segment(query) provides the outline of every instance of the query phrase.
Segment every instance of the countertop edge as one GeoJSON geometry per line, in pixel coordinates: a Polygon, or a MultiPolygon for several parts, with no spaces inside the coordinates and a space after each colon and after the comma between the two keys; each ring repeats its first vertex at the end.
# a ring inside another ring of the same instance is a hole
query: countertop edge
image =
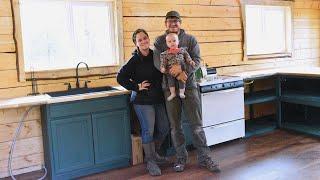
{"type": "Polygon", "coordinates": [[[16,108],[33,106],[37,106],[45,104],[50,104],[57,103],[74,101],[87,99],[91,99],[105,97],[121,95],[130,93],[130,91],[124,89],[119,87],[114,87],[118,89],[117,90],[105,91],[89,93],[75,95],[65,96],[56,97],[52,97],[47,94],[43,94],[34,96],[28,96],[13,98],[6,99],[0,100],[0,110],[5,109],[16,108]]]}

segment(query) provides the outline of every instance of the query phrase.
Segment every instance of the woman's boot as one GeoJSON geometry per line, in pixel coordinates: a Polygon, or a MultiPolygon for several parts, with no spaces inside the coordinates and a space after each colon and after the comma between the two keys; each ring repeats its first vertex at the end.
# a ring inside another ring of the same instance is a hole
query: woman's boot
{"type": "Polygon", "coordinates": [[[152,143],[143,144],[143,148],[145,153],[145,160],[147,163],[147,169],[150,175],[155,176],[160,176],[161,174],[161,170],[157,164],[155,160],[156,158],[156,154],[155,149],[153,141],[152,143]]]}

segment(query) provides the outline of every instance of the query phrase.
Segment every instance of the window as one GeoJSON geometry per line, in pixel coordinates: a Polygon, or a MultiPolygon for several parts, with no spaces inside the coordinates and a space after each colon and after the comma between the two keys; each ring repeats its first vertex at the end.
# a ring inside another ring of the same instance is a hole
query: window
{"type": "Polygon", "coordinates": [[[265,4],[250,4],[250,1],[246,1],[246,3],[242,5],[243,13],[244,34],[245,38],[244,43],[244,58],[247,59],[274,58],[272,57],[286,57],[291,56],[292,52],[292,28],[291,7],[288,2],[284,2],[284,4],[277,4],[269,2],[265,4]]]}
{"type": "Polygon", "coordinates": [[[92,1],[78,0],[19,0],[21,38],[23,50],[23,55],[19,56],[23,58],[24,72],[37,71],[58,70],[75,68],[78,62],[82,61],[87,63],[90,67],[113,66],[119,65],[119,61],[122,56],[120,50],[120,38],[117,33],[120,32],[118,19],[119,15],[117,11],[117,1],[107,0],[92,1]]]}

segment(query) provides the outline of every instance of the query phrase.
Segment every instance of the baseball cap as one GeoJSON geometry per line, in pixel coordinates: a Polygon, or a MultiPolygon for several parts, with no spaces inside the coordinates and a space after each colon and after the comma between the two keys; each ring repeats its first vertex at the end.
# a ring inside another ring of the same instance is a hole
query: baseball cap
{"type": "Polygon", "coordinates": [[[180,14],[176,11],[169,11],[168,13],[167,11],[166,18],[166,19],[174,17],[180,19],[181,19],[180,16],[180,14]]]}

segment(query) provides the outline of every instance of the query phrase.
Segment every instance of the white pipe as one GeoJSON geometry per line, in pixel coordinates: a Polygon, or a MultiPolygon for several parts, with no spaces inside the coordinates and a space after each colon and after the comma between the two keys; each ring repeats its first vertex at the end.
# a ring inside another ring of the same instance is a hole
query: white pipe
{"type": "MultiPolygon", "coordinates": [[[[21,129],[23,125],[25,119],[31,110],[37,106],[33,106],[31,107],[25,111],[19,122],[19,125],[15,132],[13,140],[11,145],[10,148],[9,154],[8,169],[10,175],[13,180],[17,180],[16,179],[13,174],[12,169],[12,158],[16,141],[19,135],[20,135],[21,129]]],[[[43,176],[37,180],[42,180],[46,177],[47,173],[47,170],[44,164],[43,167],[43,168],[45,172],[43,176]]]]}

